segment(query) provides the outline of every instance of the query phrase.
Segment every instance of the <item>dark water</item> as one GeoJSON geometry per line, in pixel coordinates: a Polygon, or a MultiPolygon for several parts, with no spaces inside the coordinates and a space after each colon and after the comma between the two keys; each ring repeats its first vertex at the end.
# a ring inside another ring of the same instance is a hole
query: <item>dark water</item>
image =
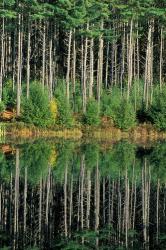
{"type": "Polygon", "coordinates": [[[113,145],[103,144],[97,144],[76,143],[69,141],[61,141],[55,143],[39,140],[34,143],[3,146],[0,155],[0,249],[106,249],[166,249],[166,143],[157,143],[153,146],[137,146],[126,141],[119,142],[113,145]]]}

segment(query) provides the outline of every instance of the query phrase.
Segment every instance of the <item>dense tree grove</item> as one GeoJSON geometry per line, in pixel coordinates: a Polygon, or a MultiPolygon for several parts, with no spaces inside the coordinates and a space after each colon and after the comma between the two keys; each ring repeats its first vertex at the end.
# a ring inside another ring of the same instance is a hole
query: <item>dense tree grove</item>
{"type": "MultiPolygon", "coordinates": [[[[1,0],[0,7],[0,92],[1,110],[4,105],[9,106],[5,99],[7,94],[14,108],[16,104],[16,112],[18,117],[24,113],[23,99],[27,98],[31,109],[31,86],[33,81],[38,81],[42,90],[46,89],[50,101],[58,97],[57,104],[62,112],[59,111],[60,123],[73,123],[71,113],[81,113],[89,125],[93,122],[98,125],[98,115],[106,115],[111,117],[116,125],[124,129],[132,127],[136,121],[136,114],[147,113],[159,129],[166,129],[166,121],[164,104],[159,101],[159,96],[163,94],[166,75],[165,60],[166,53],[165,46],[166,1],[148,0],[111,0],[1,0]],[[155,103],[161,104],[159,122],[156,113],[155,103]],[[65,111],[69,117],[65,119],[65,111]],[[111,103],[107,108],[106,103],[111,103]],[[126,121],[129,116],[131,121],[126,121]],[[88,117],[92,112],[92,118],[88,117]],[[97,116],[95,120],[94,112],[97,116]]],[[[28,106],[26,104],[26,113],[28,106]]]]}

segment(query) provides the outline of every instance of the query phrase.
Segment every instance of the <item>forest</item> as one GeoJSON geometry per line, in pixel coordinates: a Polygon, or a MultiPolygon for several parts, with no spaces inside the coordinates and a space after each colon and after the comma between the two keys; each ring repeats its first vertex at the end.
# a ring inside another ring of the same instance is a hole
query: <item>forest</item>
{"type": "Polygon", "coordinates": [[[166,69],[165,65],[166,47],[165,42],[166,32],[165,28],[166,20],[166,0],[147,0],[26,0],[0,0],[0,111],[13,110],[16,120],[42,127],[52,127],[57,126],[70,127],[82,125],[93,126],[100,126],[104,120],[123,130],[127,130],[141,123],[150,123],[160,130],[166,130],[166,69]]]}

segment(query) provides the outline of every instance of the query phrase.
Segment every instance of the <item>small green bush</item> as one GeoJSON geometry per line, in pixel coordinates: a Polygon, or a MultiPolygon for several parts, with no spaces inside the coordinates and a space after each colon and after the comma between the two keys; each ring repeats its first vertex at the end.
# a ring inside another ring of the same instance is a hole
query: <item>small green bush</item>
{"type": "Polygon", "coordinates": [[[162,91],[159,90],[154,93],[156,93],[154,97],[153,103],[150,109],[149,110],[149,115],[151,119],[153,124],[160,130],[166,131],[166,87],[162,89],[162,91]]]}
{"type": "Polygon", "coordinates": [[[119,89],[115,87],[114,88],[110,90],[112,91],[103,92],[102,99],[101,98],[102,108],[102,114],[105,116],[107,116],[113,119],[114,121],[115,119],[116,111],[120,105],[121,101],[121,94],[120,89],[119,89]]]}
{"type": "Polygon", "coordinates": [[[119,107],[116,109],[114,117],[114,121],[116,126],[121,129],[126,130],[127,130],[135,126],[136,122],[136,114],[134,110],[133,105],[129,102],[126,101],[128,100],[122,99],[119,107]]]}
{"type": "Polygon", "coordinates": [[[2,96],[4,104],[8,107],[10,108],[14,108],[16,105],[16,87],[14,91],[13,90],[12,80],[7,80],[4,84],[2,96]]]}
{"type": "Polygon", "coordinates": [[[125,99],[121,94],[121,90],[116,87],[109,92],[107,92],[103,93],[102,100],[102,114],[111,118],[116,126],[121,129],[126,130],[127,130],[133,127],[136,123],[136,114],[134,110],[134,107],[129,100],[127,103],[126,97],[125,99]]]}
{"type": "Polygon", "coordinates": [[[73,122],[72,111],[69,103],[67,102],[66,97],[64,97],[58,100],[57,101],[58,109],[58,113],[57,120],[58,124],[65,127],[69,127],[73,126],[74,120],[73,122]]]}
{"type": "Polygon", "coordinates": [[[25,97],[23,97],[22,104],[23,104],[22,115],[22,119],[24,122],[33,124],[36,126],[44,127],[52,125],[53,121],[51,112],[50,108],[50,104],[47,91],[45,90],[44,92],[40,84],[36,83],[31,83],[30,88],[30,96],[28,99],[25,97]]]}
{"type": "Polygon", "coordinates": [[[100,121],[100,117],[98,109],[98,104],[96,100],[92,98],[92,99],[89,100],[87,104],[87,110],[84,118],[85,124],[90,125],[97,125],[95,126],[99,125],[100,121]]]}
{"type": "Polygon", "coordinates": [[[4,111],[5,109],[5,105],[3,101],[1,101],[0,104],[0,113],[4,111]]]}
{"type": "Polygon", "coordinates": [[[72,109],[70,103],[68,103],[66,96],[66,86],[65,81],[59,80],[56,87],[55,92],[54,94],[57,101],[58,114],[57,117],[57,124],[64,127],[69,127],[69,128],[73,126],[74,124],[74,120],[72,115],[72,109]]]}

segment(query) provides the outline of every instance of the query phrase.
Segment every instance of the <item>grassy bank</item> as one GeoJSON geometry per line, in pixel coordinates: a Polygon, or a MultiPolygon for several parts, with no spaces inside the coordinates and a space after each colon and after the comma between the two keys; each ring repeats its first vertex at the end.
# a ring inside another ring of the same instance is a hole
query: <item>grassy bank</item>
{"type": "Polygon", "coordinates": [[[9,136],[15,138],[19,138],[17,137],[23,138],[44,137],[49,138],[56,137],[68,139],[69,138],[78,139],[82,137],[82,132],[81,130],[76,128],[68,129],[64,128],[64,129],[56,127],[53,131],[53,129],[45,129],[37,127],[20,122],[15,122],[13,123],[1,123],[1,137],[9,136]]]}
{"type": "Polygon", "coordinates": [[[53,129],[46,129],[40,128],[20,122],[13,123],[1,123],[1,137],[24,138],[36,138],[40,137],[51,138],[78,139],[93,140],[93,139],[101,141],[118,141],[122,139],[126,139],[134,141],[141,141],[139,142],[150,141],[161,140],[166,139],[166,132],[161,132],[155,129],[152,125],[146,124],[139,125],[134,128],[127,131],[124,131],[112,126],[107,127],[101,126],[102,127],[96,126],[97,127],[91,126],[84,126],[77,128],[71,128],[69,129],[60,127],[56,127],[53,129]]]}

